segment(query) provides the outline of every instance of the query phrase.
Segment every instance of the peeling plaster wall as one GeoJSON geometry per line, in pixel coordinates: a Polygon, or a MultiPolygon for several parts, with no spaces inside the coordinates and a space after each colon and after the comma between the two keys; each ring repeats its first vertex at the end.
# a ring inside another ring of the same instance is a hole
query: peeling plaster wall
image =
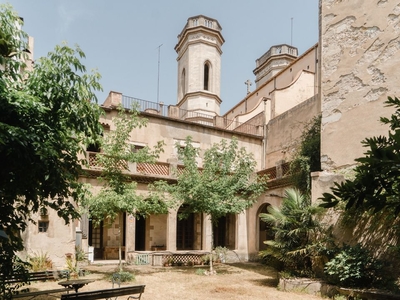
{"type": "Polygon", "coordinates": [[[390,96],[400,96],[399,72],[398,68],[400,61],[400,1],[378,0],[320,0],[321,91],[322,127],[321,145],[322,170],[330,172],[353,165],[355,158],[362,156],[365,151],[360,142],[367,137],[387,134],[388,128],[379,122],[380,116],[389,116],[394,109],[385,108],[383,102],[390,96]]]}

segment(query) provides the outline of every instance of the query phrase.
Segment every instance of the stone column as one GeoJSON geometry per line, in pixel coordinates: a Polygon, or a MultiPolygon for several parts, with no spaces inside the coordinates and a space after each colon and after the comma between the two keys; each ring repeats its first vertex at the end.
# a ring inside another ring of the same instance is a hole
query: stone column
{"type": "Polygon", "coordinates": [[[168,213],[167,222],[166,250],[172,251],[176,251],[176,240],[177,220],[177,211],[171,211],[168,213]]]}
{"type": "Polygon", "coordinates": [[[236,246],[237,252],[241,259],[248,261],[248,240],[247,227],[247,223],[246,212],[241,212],[243,213],[238,214],[236,218],[236,246]]]}
{"type": "Polygon", "coordinates": [[[134,251],[135,249],[135,236],[136,226],[135,217],[132,215],[127,215],[126,220],[125,228],[126,232],[125,249],[126,257],[127,259],[129,255],[128,254],[129,251],[134,251]]]}
{"type": "Polygon", "coordinates": [[[209,215],[203,214],[203,227],[202,246],[202,250],[210,251],[211,250],[212,240],[212,226],[211,219],[209,215]]]}

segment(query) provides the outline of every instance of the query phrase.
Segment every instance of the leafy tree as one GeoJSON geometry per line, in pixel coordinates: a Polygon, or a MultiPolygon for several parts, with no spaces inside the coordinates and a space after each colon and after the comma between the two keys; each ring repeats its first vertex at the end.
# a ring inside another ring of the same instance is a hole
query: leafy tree
{"type": "Polygon", "coordinates": [[[320,152],[320,139],[321,119],[321,115],[313,118],[310,122],[306,124],[301,135],[298,148],[291,162],[290,167],[294,187],[298,189],[302,193],[307,195],[311,194],[311,172],[317,171],[321,171],[320,152]]]}
{"type": "Polygon", "coordinates": [[[343,201],[347,210],[351,208],[361,208],[375,212],[385,209],[393,210],[395,216],[400,212],[400,110],[400,99],[389,97],[385,105],[396,109],[391,118],[380,117],[380,121],[384,124],[388,124],[390,128],[388,136],[382,136],[367,138],[361,142],[364,146],[369,148],[363,157],[354,160],[359,163],[355,169],[355,178],[351,180],[348,179],[341,183],[335,183],[331,189],[332,193],[324,193],[321,199],[325,202],[320,205],[326,207],[332,207],[343,201]]]}
{"type": "MultiPolygon", "coordinates": [[[[95,91],[101,89],[98,73],[87,74],[85,66],[79,61],[85,56],[79,47],[71,48],[66,45],[58,46],[46,57],[36,60],[32,71],[25,71],[25,51],[28,47],[26,39],[27,35],[21,29],[22,21],[9,5],[0,5],[0,166],[0,229],[4,230],[9,238],[1,240],[0,273],[7,277],[13,273],[13,263],[15,259],[15,252],[23,249],[22,239],[19,233],[25,230],[33,214],[43,207],[49,207],[56,210],[59,216],[64,218],[66,222],[78,216],[73,204],[85,191],[78,179],[82,169],[79,157],[83,157],[85,146],[89,139],[96,139],[101,131],[98,119],[100,111],[94,100],[96,100],[95,91]]],[[[3,293],[5,288],[0,283],[3,293]]]]}
{"type": "MultiPolygon", "coordinates": [[[[138,116],[139,112],[135,107],[127,113],[124,108],[119,107],[119,112],[117,117],[113,118],[114,130],[106,134],[102,142],[102,153],[98,155],[99,166],[103,168],[102,173],[99,179],[104,184],[99,193],[91,197],[87,197],[82,204],[86,211],[94,220],[98,226],[102,220],[106,220],[110,226],[117,218],[121,218],[123,214],[126,213],[139,217],[145,217],[150,214],[155,213],[167,213],[168,209],[166,201],[160,201],[149,198],[137,193],[136,188],[137,184],[134,182],[129,174],[129,163],[154,162],[163,150],[163,142],[159,142],[152,151],[148,146],[133,152],[132,146],[129,142],[131,132],[136,128],[140,128],[146,125],[147,120],[138,116]]],[[[120,238],[119,251],[120,271],[122,271],[121,256],[121,245],[122,240],[120,238]]],[[[121,219],[118,222],[122,223],[121,219]]]]}
{"type": "Polygon", "coordinates": [[[301,194],[298,190],[288,188],[285,192],[281,207],[268,206],[268,213],[264,213],[260,214],[260,218],[265,222],[271,224],[275,237],[274,239],[263,242],[268,245],[267,249],[260,252],[260,255],[266,257],[271,256],[284,263],[284,269],[298,275],[311,275],[311,259],[318,251],[319,244],[317,241],[317,237],[322,228],[317,218],[322,209],[316,205],[312,205],[309,197],[301,194]]]}
{"type": "MultiPolygon", "coordinates": [[[[252,155],[246,152],[245,148],[239,148],[237,139],[235,137],[228,143],[225,139],[205,151],[204,155],[202,168],[200,170],[196,159],[199,155],[199,149],[194,147],[191,136],[186,138],[186,142],[184,148],[177,144],[178,154],[184,165],[184,170],[177,174],[177,184],[169,184],[163,181],[156,182],[154,187],[156,191],[168,192],[174,202],[182,204],[183,211],[180,217],[185,218],[191,213],[204,213],[209,215],[213,225],[217,225],[218,219],[229,214],[239,214],[252,205],[257,199],[266,189],[266,180],[255,175],[255,169],[256,163],[252,155]]],[[[211,257],[210,262],[210,272],[213,273],[211,257]]]]}

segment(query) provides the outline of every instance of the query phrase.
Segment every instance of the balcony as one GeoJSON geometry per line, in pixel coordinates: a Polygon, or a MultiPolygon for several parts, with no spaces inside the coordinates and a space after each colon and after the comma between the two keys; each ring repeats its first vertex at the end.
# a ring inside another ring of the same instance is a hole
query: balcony
{"type": "Polygon", "coordinates": [[[274,167],[263,170],[256,173],[260,176],[268,175],[268,183],[267,185],[269,189],[283,187],[291,185],[290,163],[291,162],[283,162],[285,163],[280,163],[278,164],[274,167]]]}
{"type": "MultiPolygon", "coordinates": [[[[131,175],[136,182],[147,183],[161,179],[169,181],[176,181],[176,171],[179,176],[183,171],[185,166],[164,162],[157,162],[153,163],[129,163],[120,167],[125,170],[127,174],[131,175]]],[[[268,188],[275,188],[291,185],[290,166],[290,162],[278,163],[276,167],[268,168],[256,173],[260,176],[268,175],[268,188]]],[[[88,167],[86,171],[97,173],[101,172],[102,168],[99,164],[98,155],[102,155],[101,153],[88,151],[87,154],[88,167]]],[[[202,171],[200,167],[198,171],[202,171]]]]}
{"type": "Polygon", "coordinates": [[[124,108],[129,109],[136,108],[141,112],[148,113],[165,117],[182,120],[193,123],[220,128],[226,130],[263,137],[262,126],[264,124],[253,124],[249,122],[245,123],[239,122],[235,120],[230,120],[225,117],[217,116],[186,110],[185,110],[173,105],[165,105],[162,102],[156,103],[115,93],[110,96],[117,103],[121,103],[124,108]]]}

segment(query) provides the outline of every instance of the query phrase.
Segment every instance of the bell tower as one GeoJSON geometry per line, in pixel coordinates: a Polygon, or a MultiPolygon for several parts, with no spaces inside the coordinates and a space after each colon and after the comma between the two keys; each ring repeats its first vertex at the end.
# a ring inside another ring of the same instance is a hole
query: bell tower
{"type": "MultiPolygon", "coordinates": [[[[181,109],[196,113],[197,117],[201,115],[211,118],[220,114],[220,106],[221,102],[220,95],[220,83],[222,46],[224,42],[221,32],[222,28],[217,20],[201,15],[190,17],[182,31],[178,36],[178,42],[174,49],[178,55],[177,59],[178,65],[178,91],[177,104],[181,109]]],[[[187,117],[193,118],[192,115],[187,117]]]]}

